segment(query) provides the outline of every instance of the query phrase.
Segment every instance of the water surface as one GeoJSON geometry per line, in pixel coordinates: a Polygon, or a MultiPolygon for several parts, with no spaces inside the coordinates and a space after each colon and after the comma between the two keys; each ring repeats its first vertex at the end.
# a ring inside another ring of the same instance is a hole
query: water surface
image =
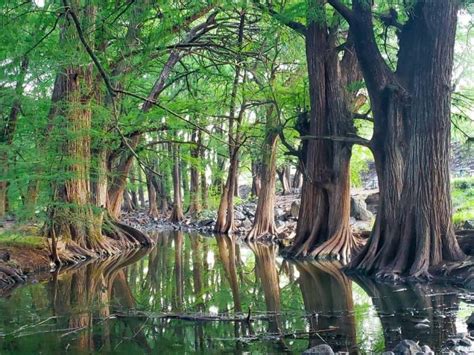
{"type": "Polygon", "coordinates": [[[293,262],[279,258],[276,245],[243,244],[226,237],[208,237],[175,232],[158,234],[156,247],[110,259],[94,262],[51,276],[49,280],[17,288],[0,297],[0,354],[77,353],[200,353],[256,353],[301,352],[316,344],[327,343],[335,350],[356,353],[371,353],[393,348],[400,339],[412,339],[439,351],[448,338],[466,330],[465,319],[474,309],[472,295],[449,286],[439,285],[381,285],[367,279],[351,279],[339,270],[340,264],[333,262],[293,262]]]}

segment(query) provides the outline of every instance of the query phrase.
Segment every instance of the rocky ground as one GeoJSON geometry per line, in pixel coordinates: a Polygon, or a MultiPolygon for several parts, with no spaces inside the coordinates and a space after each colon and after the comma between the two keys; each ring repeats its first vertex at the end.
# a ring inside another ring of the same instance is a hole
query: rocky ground
{"type": "MultiPolygon", "coordinates": [[[[212,233],[214,228],[217,215],[216,211],[205,211],[196,219],[187,216],[184,221],[177,223],[170,223],[167,216],[162,216],[161,218],[153,219],[149,217],[146,210],[140,209],[124,214],[122,217],[123,221],[137,228],[147,231],[157,229],[196,230],[205,233],[212,233]]],[[[357,190],[351,198],[351,224],[355,233],[365,235],[370,232],[374,219],[374,212],[376,211],[378,200],[378,192],[375,190],[357,190]]],[[[275,205],[275,222],[279,232],[278,238],[282,239],[291,239],[294,237],[299,209],[300,195],[296,193],[287,195],[277,195],[275,205]]],[[[256,201],[248,201],[235,207],[236,234],[241,235],[247,234],[251,228],[255,215],[256,205],[256,201]]]]}

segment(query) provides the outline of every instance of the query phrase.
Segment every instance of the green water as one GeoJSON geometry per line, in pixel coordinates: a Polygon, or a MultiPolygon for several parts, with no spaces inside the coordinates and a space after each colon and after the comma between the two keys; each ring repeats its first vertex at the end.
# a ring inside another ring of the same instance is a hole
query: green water
{"type": "Polygon", "coordinates": [[[275,245],[243,244],[226,237],[213,238],[175,232],[157,234],[157,246],[150,250],[143,250],[112,259],[97,261],[53,275],[49,279],[10,290],[4,290],[0,303],[0,354],[99,353],[123,353],[131,355],[145,353],[175,354],[192,353],[270,353],[289,352],[300,353],[309,347],[326,342],[335,350],[356,353],[370,353],[391,349],[401,339],[414,339],[439,351],[448,337],[466,331],[465,319],[474,309],[472,295],[451,287],[439,285],[390,286],[377,284],[367,279],[352,280],[339,271],[339,264],[332,262],[290,262],[280,258],[275,245]],[[429,327],[416,326],[420,320],[428,320],[429,327]]]}

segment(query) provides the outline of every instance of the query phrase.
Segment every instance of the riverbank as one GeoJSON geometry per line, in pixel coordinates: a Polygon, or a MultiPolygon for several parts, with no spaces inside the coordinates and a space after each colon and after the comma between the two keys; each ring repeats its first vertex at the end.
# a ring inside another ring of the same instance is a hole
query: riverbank
{"type": "MultiPolygon", "coordinates": [[[[39,226],[16,226],[13,221],[3,223],[0,227],[0,290],[9,288],[28,279],[33,281],[40,275],[48,274],[54,267],[50,260],[48,246],[44,238],[39,237],[39,226]]],[[[146,209],[138,209],[133,211],[123,213],[122,218],[123,222],[146,233],[162,230],[175,230],[189,232],[196,232],[207,235],[212,235],[216,218],[216,211],[205,211],[196,218],[192,218],[188,215],[181,223],[171,223],[167,215],[163,215],[158,218],[151,218],[148,214],[146,209]]],[[[300,194],[276,195],[275,208],[275,219],[278,232],[277,236],[263,236],[263,240],[274,242],[284,246],[289,245],[294,237],[299,209],[300,194]]],[[[374,221],[378,200],[378,194],[376,190],[358,190],[351,196],[351,225],[355,234],[362,239],[368,238],[374,221]]],[[[244,238],[252,226],[256,208],[256,202],[249,200],[235,206],[236,234],[239,238],[244,238]]],[[[457,284],[474,290],[474,268],[466,264],[461,272],[450,273],[449,278],[457,284]],[[468,273],[473,275],[466,280],[466,267],[469,268],[468,273]]],[[[470,256],[474,256],[474,229],[457,229],[457,235],[459,244],[465,253],[470,256]]],[[[446,269],[437,271],[441,280],[446,269]]]]}

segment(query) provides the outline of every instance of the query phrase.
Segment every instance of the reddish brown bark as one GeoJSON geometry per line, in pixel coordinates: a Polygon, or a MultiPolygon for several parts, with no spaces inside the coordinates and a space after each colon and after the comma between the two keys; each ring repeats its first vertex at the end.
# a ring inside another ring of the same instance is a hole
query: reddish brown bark
{"type": "Polygon", "coordinates": [[[352,11],[341,6],[339,2],[330,0],[333,5],[341,11],[350,22],[356,49],[371,100],[375,123],[372,144],[379,179],[380,201],[376,222],[367,246],[352,262],[351,267],[371,273],[376,273],[381,277],[397,278],[401,275],[419,278],[429,277],[429,268],[448,261],[462,260],[464,256],[459,247],[453,233],[449,184],[450,94],[450,86],[458,2],[439,2],[417,1],[410,12],[407,22],[401,26],[397,69],[394,73],[388,68],[377,47],[374,36],[371,9],[361,0],[354,1],[352,11]]]}
{"type": "MultiPolygon", "coordinates": [[[[339,60],[336,42],[337,28],[328,28],[325,19],[311,17],[306,33],[306,52],[307,56],[311,106],[309,135],[317,138],[308,142],[304,152],[302,196],[295,241],[289,251],[290,255],[297,257],[311,256],[316,257],[337,257],[348,260],[356,243],[349,224],[350,212],[350,177],[349,168],[352,144],[344,140],[321,139],[316,137],[349,137],[355,133],[349,108],[350,101],[345,88],[354,80],[346,73],[357,72],[356,61],[346,59],[354,55],[348,38],[343,60],[339,60]],[[350,64],[350,68],[344,68],[350,64]]],[[[318,1],[313,4],[313,11],[323,10],[325,1],[318,1]]]]}

